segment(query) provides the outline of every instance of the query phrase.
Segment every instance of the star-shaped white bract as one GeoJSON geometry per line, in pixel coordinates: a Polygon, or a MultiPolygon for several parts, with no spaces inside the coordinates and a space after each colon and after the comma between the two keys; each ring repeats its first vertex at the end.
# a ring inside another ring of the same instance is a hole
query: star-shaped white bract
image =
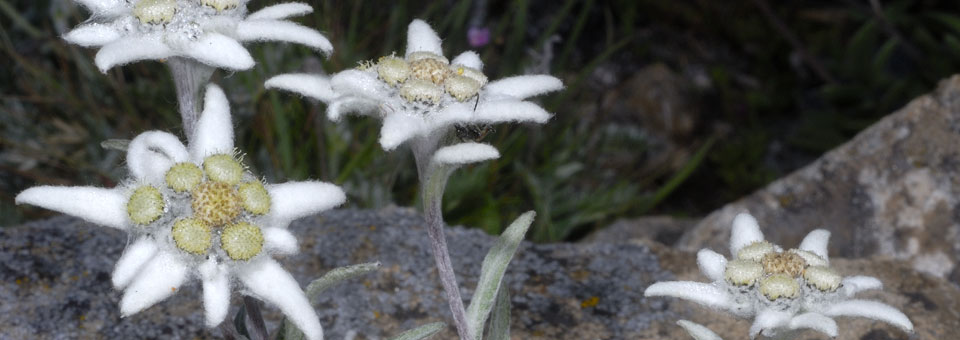
{"type": "MultiPolygon", "coordinates": [[[[415,20],[408,26],[408,38],[405,56],[383,56],[378,61],[362,63],[359,67],[337,73],[330,78],[307,74],[287,74],[274,77],[265,82],[265,87],[287,90],[320,100],[328,104],[327,113],[330,120],[337,120],[345,113],[370,114],[384,119],[379,141],[384,150],[391,150],[409,140],[447,134],[455,125],[467,126],[509,122],[527,122],[544,123],[552,116],[536,104],[524,100],[530,97],[562,89],[562,82],[551,75],[530,75],[516,76],[490,82],[482,72],[483,65],[477,54],[471,51],[463,52],[451,61],[442,55],[441,40],[433,29],[422,20],[415,20]]],[[[492,147],[487,148],[468,147],[460,151],[479,150],[487,154],[492,147]]]]}
{"type": "Polygon", "coordinates": [[[331,208],[345,202],[345,193],[333,184],[312,181],[264,184],[245,169],[235,155],[232,126],[227,98],[218,86],[210,85],[206,91],[205,106],[190,146],[185,146],[174,136],[166,132],[151,131],[140,134],[129,143],[126,162],[132,177],[114,188],[38,186],[25,190],[16,197],[17,204],[31,204],[75,216],[94,223],[126,231],[133,239],[117,263],[112,276],[113,286],[124,291],[120,306],[122,316],[132,315],[169,297],[183,284],[195,278],[202,281],[206,325],[214,328],[227,317],[232,285],[239,284],[245,293],[276,305],[309,339],[322,339],[323,332],[317,316],[296,280],[272,258],[273,254],[287,255],[298,251],[297,239],[286,229],[292,220],[331,208]]]}
{"type": "MultiPolygon", "coordinates": [[[[798,248],[785,251],[778,246],[765,241],[756,220],[748,213],[740,213],[733,221],[730,243],[731,260],[709,249],[701,249],[696,256],[699,269],[712,282],[704,283],[687,281],[657,282],[646,288],[645,296],[670,296],[688,300],[746,318],[755,318],[750,330],[751,339],[761,334],[768,336],[782,336],[803,329],[813,329],[833,337],[838,336],[837,325],[832,318],[839,316],[858,316],[886,322],[912,333],[913,325],[903,313],[888,305],[874,301],[850,299],[860,291],[882,288],[881,282],[876,278],[864,276],[841,277],[829,264],[827,245],[830,233],[822,229],[812,231],[804,239],[798,248]]],[[[700,328],[684,325],[688,330],[700,328]]],[[[704,335],[704,339],[713,337],[704,335]]]]}
{"type": "Polygon", "coordinates": [[[313,11],[311,6],[301,3],[286,3],[269,6],[247,16],[246,0],[75,0],[93,13],[89,20],[64,35],[64,39],[72,43],[87,47],[101,47],[94,60],[97,66],[103,73],[114,66],[142,60],[184,57],[217,68],[229,70],[243,70],[251,68],[254,64],[252,57],[241,43],[256,41],[282,41],[302,44],[327,54],[331,53],[332,45],[322,34],[310,28],[285,20],[290,17],[305,15],[313,11]]]}

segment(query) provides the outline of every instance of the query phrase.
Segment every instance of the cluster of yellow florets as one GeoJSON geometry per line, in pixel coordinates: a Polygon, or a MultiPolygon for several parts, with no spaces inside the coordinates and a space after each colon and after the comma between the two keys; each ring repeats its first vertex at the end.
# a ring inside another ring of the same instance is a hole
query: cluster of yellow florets
{"type": "Polygon", "coordinates": [[[207,6],[213,8],[219,12],[225,10],[236,8],[239,4],[239,0],[201,0],[201,5],[207,6]]]}
{"type": "Polygon", "coordinates": [[[834,270],[827,265],[827,261],[819,256],[808,251],[793,249],[786,252],[778,251],[778,248],[766,241],[758,241],[741,248],[734,259],[727,263],[724,275],[725,280],[737,286],[749,286],[758,283],[758,287],[761,293],[770,300],[775,300],[779,298],[796,298],[800,292],[800,283],[804,282],[822,291],[834,291],[839,288],[842,277],[834,270]]]}
{"type": "Polygon", "coordinates": [[[141,0],[136,2],[133,8],[133,14],[141,23],[148,24],[161,24],[170,22],[177,10],[177,0],[141,0]]]}
{"type": "Polygon", "coordinates": [[[362,69],[371,69],[375,68],[380,79],[391,86],[399,87],[400,96],[410,102],[439,103],[445,92],[459,101],[464,101],[476,95],[482,86],[486,84],[488,79],[480,70],[457,64],[451,65],[445,57],[429,52],[413,52],[404,59],[392,55],[380,58],[376,64],[368,64],[362,69]]]}
{"type": "MultiPolygon", "coordinates": [[[[263,237],[259,227],[247,221],[247,217],[267,214],[272,206],[268,191],[259,180],[244,180],[245,169],[233,155],[217,154],[205,158],[201,166],[188,162],[178,163],[171,167],[164,176],[166,187],[176,195],[187,195],[192,216],[176,219],[171,228],[171,235],[176,246],[185,252],[199,255],[207,253],[213,245],[213,234],[220,236],[220,245],[230,258],[237,260],[247,260],[260,253],[263,245],[263,237]]],[[[131,221],[139,225],[146,226],[158,220],[163,214],[168,203],[164,198],[160,188],[143,184],[135,189],[128,200],[127,209],[131,221]]]]}

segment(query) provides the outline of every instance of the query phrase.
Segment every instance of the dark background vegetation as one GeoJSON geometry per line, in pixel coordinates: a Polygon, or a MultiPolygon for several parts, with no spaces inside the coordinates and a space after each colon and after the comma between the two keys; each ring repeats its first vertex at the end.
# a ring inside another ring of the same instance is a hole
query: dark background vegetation
{"type": "MultiPolygon", "coordinates": [[[[248,72],[216,73],[214,81],[224,86],[231,100],[239,147],[245,153],[248,165],[271,181],[321,179],[342,185],[349,194],[349,206],[369,208],[416,204],[416,179],[408,151],[385,153],[378,146],[379,121],[355,117],[334,125],[325,119],[323,105],[285,93],[263,90],[262,82],[273,75],[292,72],[335,72],[404,48],[406,26],[413,18],[425,18],[441,34],[448,57],[468,48],[466,33],[471,24],[490,28],[491,43],[479,49],[491,79],[528,72],[548,72],[563,79],[567,90],[538,99],[556,117],[544,126],[500,125],[485,139],[501,149],[502,159],[458,171],[447,188],[445,220],[497,233],[523,210],[536,209],[540,214],[530,237],[537,241],[572,240],[619,218],[656,214],[700,216],[802,166],[957,71],[960,66],[960,19],[957,2],[928,0],[872,1],[731,1],[572,0],[550,1],[313,1],[314,13],[296,21],[326,32],[336,50],[328,60],[303,47],[273,43],[250,45],[258,66],[248,72]]],[[[95,51],[66,44],[59,36],[89,15],[70,1],[0,0],[0,225],[11,225],[53,214],[46,210],[12,205],[17,192],[36,184],[114,186],[125,177],[124,154],[99,146],[105,139],[128,139],[145,130],[160,129],[182,134],[173,87],[165,66],[156,61],[138,62],[101,74],[91,62],[95,51]]],[[[254,0],[248,7],[254,11],[271,2],[254,0]]]]}

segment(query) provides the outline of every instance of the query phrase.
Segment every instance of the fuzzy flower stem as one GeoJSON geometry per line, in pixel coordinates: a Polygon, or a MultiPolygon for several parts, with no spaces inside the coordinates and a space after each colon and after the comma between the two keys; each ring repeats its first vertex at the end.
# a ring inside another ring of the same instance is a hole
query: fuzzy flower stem
{"type": "Polygon", "coordinates": [[[201,102],[200,98],[201,90],[210,79],[213,73],[214,68],[190,59],[178,57],[171,57],[167,62],[174,80],[178,103],[183,125],[184,134],[188,142],[192,142],[194,132],[201,110],[200,106],[201,102]]]}
{"type": "Polygon", "coordinates": [[[449,254],[444,232],[444,224],[442,214],[442,201],[444,189],[452,169],[444,167],[434,167],[429,165],[430,160],[438,147],[438,138],[431,136],[421,140],[415,141],[412,146],[421,184],[422,200],[427,231],[431,241],[431,245],[437,268],[453,317],[457,330],[461,340],[473,340],[472,334],[468,328],[465,309],[449,254]]]}

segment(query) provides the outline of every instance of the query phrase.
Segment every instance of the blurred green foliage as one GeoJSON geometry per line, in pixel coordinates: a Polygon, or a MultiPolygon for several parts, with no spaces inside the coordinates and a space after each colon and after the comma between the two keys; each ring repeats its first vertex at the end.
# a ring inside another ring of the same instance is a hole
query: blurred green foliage
{"type": "MultiPolygon", "coordinates": [[[[444,200],[447,223],[469,225],[496,234],[521,212],[535,208],[539,214],[530,236],[537,241],[570,240],[619,218],[655,213],[699,216],[802,165],[933,86],[960,67],[960,17],[953,2],[910,0],[884,2],[879,12],[869,2],[687,1],[620,0],[484,1],[483,11],[472,1],[395,1],[385,2],[313,1],[314,13],[296,21],[324,31],[334,44],[335,53],[326,59],[303,47],[271,43],[249,46],[258,66],[249,71],[214,75],[230,96],[238,141],[249,166],[272,181],[316,178],[341,184],[349,194],[349,205],[368,208],[416,204],[416,176],[410,155],[404,150],[385,154],[378,145],[379,121],[355,116],[335,124],[325,119],[324,106],[289,94],[263,90],[262,82],[275,74],[295,72],[334,72],[355,66],[360,61],[403,50],[407,25],[413,18],[425,18],[440,33],[448,56],[469,48],[466,37],[472,23],[490,28],[490,43],[478,49],[491,80],[538,69],[564,79],[565,91],[538,99],[557,116],[544,126],[500,125],[486,139],[502,152],[500,160],[460,170],[452,177],[444,200]],[[658,149],[640,118],[612,117],[605,102],[606,94],[626,90],[622,85],[646,65],[661,61],[696,87],[687,100],[698,109],[693,134],[673,141],[683,157],[669,164],[651,164],[658,149]],[[820,78],[774,25],[777,20],[790,30],[832,79],[820,78]],[[756,4],[767,3],[777,18],[764,17],[756,4]]],[[[65,44],[58,35],[86,19],[88,14],[68,0],[43,2],[0,0],[0,60],[6,61],[0,79],[0,226],[49,214],[39,209],[13,206],[13,195],[35,184],[112,186],[124,178],[123,154],[98,146],[105,139],[132,138],[141,131],[155,129],[181,133],[173,88],[165,67],[151,60],[117,68],[104,75],[93,66],[94,51],[65,44]]],[[[251,11],[266,5],[264,1],[252,1],[251,11]]]]}

